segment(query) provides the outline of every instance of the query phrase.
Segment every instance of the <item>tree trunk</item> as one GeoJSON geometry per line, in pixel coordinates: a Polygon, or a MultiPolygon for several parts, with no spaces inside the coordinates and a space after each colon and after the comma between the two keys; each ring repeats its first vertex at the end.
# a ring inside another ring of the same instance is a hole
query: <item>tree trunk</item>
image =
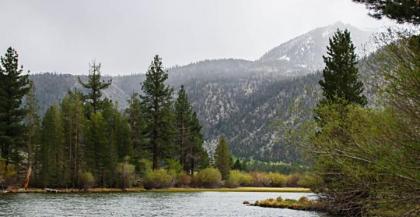
{"type": "Polygon", "coordinates": [[[22,186],[26,191],[29,185],[32,174],[32,166],[28,166],[30,167],[28,168],[26,176],[23,182],[22,186]]]}

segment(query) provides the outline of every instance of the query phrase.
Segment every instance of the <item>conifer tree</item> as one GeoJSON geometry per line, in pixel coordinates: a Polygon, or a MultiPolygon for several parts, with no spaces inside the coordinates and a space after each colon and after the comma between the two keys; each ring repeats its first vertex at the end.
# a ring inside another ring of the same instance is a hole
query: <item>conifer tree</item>
{"type": "Polygon", "coordinates": [[[336,103],[343,100],[346,103],[351,103],[358,104],[363,106],[367,104],[367,100],[363,93],[363,84],[358,78],[357,57],[355,53],[355,48],[351,40],[349,30],[340,31],[342,30],[338,30],[329,41],[329,45],[327,48],[327,56],[322,56],[326,65],[323,71],[323,79],[319,83],[323,91],[324,98],[321,102],[321,104],[330,103],[336,103]]]}
{"type": "Polygon", "coordinates": [[[355,2],[364,3],[369,10],[371,16],[379,19],[385,17],[395,20],[400,23],[406,22],[416,24],[416,25],[420,24],[420,0],[386,0],[388,1],[380,0],[352,0],[355,2]]]}
{"type": "Polygon", "coordinates": [[[113,144],[110,138],[106,119],[104,117],[101,112],[97,112],[92,114],[91,119],[87,121],[85,132],[86,156],[87,170],[93,173],[96,181],[99,186],[111,186],[113,179],[113,170],[115,167],[115,160],[116,160],[113,156],[114,151],[112,145],[113,144]]]}
{"type": "Polygon", "coordinates": [[[54,105],[49,108],[46,113],[44,117],[42,125],[40,158],[41,168],[40,174],[41,181],[44,187],[48,186],[55,187],[63,186],[65,181],[63,178],[64,172],[64,141],[62,124],[61,115],[58,107],[54,105]]]}
{"type": "Polygon", "coordinates": [[[219,170],[222,175],[222,180],[227,180],[229,177],[230,170],[231,164],[231,156],[229,148],[229,146],[226,141],[224,137],[222,136],[219,140],[218,146],[216,147],[215,158],[215,164],[216,166],[219,170]]]}
{"type": "Polygon", "coordinates": [[[243,170],[242,167],[241,163],[239,159],[236,159],[235,163],[233,165],[233,169],[236,170],[243,170]]]}
{"type": "Polygon", "coordinates": [[[32,171],[36,165],[37,154],[39,150],[40,146],[40,132],[41,128],[40,119],[38,113],[38,106],[37,101],[35,95],[35,87],[33,83],[31,83],[31,88],[26,98],[25,108],[27,112],[24,121],[26,129],[25,137],[26,145],[25,153],[27,153],[26,161],[27,165],[26,164],[27,172],[26,177],[24,183],[24,188],[27,188],[31,177],[33,172],[32,171]]]}
{"type": "Polygon", "coordinates": [[[65,155],[66,170],[65,171],[65,178],[72,187],[77,187],[80,183],[80,179],[79,174],[81,173],[83,165],[83,146],[82,142],[83,138],[83,128],[85,120],[84,116],[83,97],[81,93],[76,91],[71,91],[66,95],[62,101],[61,105],[63,125],[64,133],[65,155]]]}
{"type": "Polygon", "coordinates": [[[84,98],[89,104],[93,113],[94,113],[101,110],[103,102],[102,98],[101,100],[102,95],[102,91],[110,86],[112,81],[111,80],[104,82],[106,81],[101,80],[101,71],[100,73],[101,64],[99,64],[93,63],[90,67],[87,84],[83,82],[80,77],[78,77],[79,83],[85,88],[89,89],[89,94],[87,94],[84,98]]]}
{"type": "Polygon", "coordinates": [[[168,78],[168,73],[163,69],[161,58],[156,54],[146,74],[146,79],[143,83],[142,87],[143,93],[141,97],[144,104],[144,111],[147,124],[146,131],[146,136],[151,149],[153,169],[159,169],[161,160],[170,154],[173,144],[172,145],[173,130],[172,97],[172,89],[165,82],[168,78]]]}
{"type": "Polygon", "coordinates": [[[202,128],[195,112],[193,112],[190,121],[189,126],[190,124],[190,129],[189,142],[186,151],[186,166],[185,170],[191,175],[193,175],[196,168],[205,168],[209,165],[208,159],[208,155],[206,151],[203,146],[204,140],[201,130],[202,128]]]}
{"type": "Polygon", "coordinates": [[[119,162],[123,162],[125,158],[126,159],[129,159],[133,157],[133,149],[132,144],[130,140],[130,130],[128,121],[126,117],[122,114],[117,111],[116,111],[114,115],[115,115],[115,127],[113,135],[114,148],[115,146],[118,157],[119,162]]]}
{"type": "Polygon", "coordinates": [[[186,157],[187,153],[191,148],[188,146],[192,146],[190,138],[191,132],[192,110],[191,106],[188,100],[188,97],[185,90],[183,84],[178,92],[178,97],[175,102],[175,108],[176,130],[176,143],[178,147],[179,151],[179,161],[184,168],[187,169],[186,161],[186,157]]]}
{"type": "Polygon", "coordinates": [[[5,56],[1,57],[0,76],[0,151],[0,157],[4,159],[6,163],[5,164],[6,170],[9,163],[18,164],[20,159],[19,151],[23,149],[25,145],[24,137],[25,131],[25,127],[23,121],[27,110],[22,105],[22,101],[24,97],[30,90],[30,82],[27,75],[23,75],[23,67],[18,65],[18,54],[13,48],[9,47],[6,52],[5,56]]]}
{"type": "Polygon", "coordinates": [[[147,156],[145,145],[146,143],[144,134],[145,124],[145,120],[144,116],[141,102],[138,94],[133,93],[128,102],[128,109],[127,107],[126,112],[128,119],[130,130],[130,138],[131,146],[133,150],[133,157],[138,160],[147,156]]]}

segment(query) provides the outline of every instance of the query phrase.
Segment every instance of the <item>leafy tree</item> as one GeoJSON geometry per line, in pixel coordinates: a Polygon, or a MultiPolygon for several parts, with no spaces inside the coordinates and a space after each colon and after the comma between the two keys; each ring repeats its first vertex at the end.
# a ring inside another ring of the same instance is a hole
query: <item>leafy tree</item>
{"type": "Polygon", "coordinates": [[[375,18],[380,19],[383,17],[385,17],[396,20],[397,22],[402,23],[406,22],[411,23],[418,25],[420,22],[420,1],[416,0],[385,0],[387,1],[381,0],[354,0],[352,1],[365,4],[370,11],[370,15],[375,18]]]}
{"type": "Polygon", "coordinates": [[[41,182],[43,186],[52,186],[56,187],[64,185],[65,179],[63,179],[65,162],[64,161],[64,140],[62,123],[60,111],[58,107],[54,105],[50,107],[47,111],[45,115],[42,123],[41,146],[40,154],[39,154],[41,166],[40,177],[41,182]]]}
{"type": "Polygon", "coordinates": [[[414,190],[419,183],[418,161],[420,142],[420,137],[418,131],[420,123],[417,110],[420,105],[418,94],[420,87],[419,77],[420,69],[420,44],[419,36],[410,36],[389,42],[372,59],[376,73],[384,78],[384,82],[381,86],[383,93],[384,103],[380,109],[368,109],[356,104],[345,104],[339,103],[322,105],[316,110],[323,118],[322,131],[312,132],[312,139],[309,149],[315,159],[314,170],[320,180],[312,188],[325,203],[330,212],[343,216],[418,216],[418,191],[414,190]]]}
{"type": "Polygon", "coordinates": [[[355,53],[355,48],[351,40],[349,30],[340,31],[339,29],[329,41],[329,45],[327,48],[327,56],[322,56],[326,65],[323,71],[323,79],[319,83],[323,91],[324,98],[321,102],[321,104],[326,103],[335,103],[342,100],[349,103],[355,103],[363,106],[367,104],[367,100],[363,93],[363,83],[358,80],[357,57],[355,53]]]}
{"type": "Polygon", "coordinates": [[[145,146],[147,141],[144,135],[145,125],[145,120],[142,105],[138,94],[133,93],[128,102],[128,108],[126,109],[126,113],[128,117],[128,121],[130,129],[130,137],[131,145],[133,149],[133,155],[134,159],[138,160],[148,156],[148,154],[145,146]]]}
{"type": "Polygon", "coordinates": [[[19,152],[24,148],[25,144],[24,138],[25,130],[24,121],[26,110],[22,105],[22,101],[24,97],[30,90],[30,82],[27,75],[23,75],[23,67],[18,67],[18,54],[13,48],[9,47],[6,52],[5,56],[1,57],[0,76],[0,148],[1,150],[0,155],[5,161],[5,169],[11,163],[17,165],[20,160],[19,152]]]}
{"type": "Polygon", "coordinates": [[[146,135],[151,151],[152,155],[153,169],[158,169],[160,166],[160,161],[162,157],[168,156],[172,148],[173,126],[172,101],[171,102],[173,89],[164,83],[168,78],[168,74],[164,70],[161,59],[158,55],[156,55],[149,68],[146,74],[146,79],[142,85],[143,94],[141,96],[142,101],[143,99],[145,117],[147,121],[146,135]]]}
{"type": "Polygon", "coordinates": [[[84,154],[83,149],[83,130],[85,122],[83,101],[83,97],[81,93],[76,91],[68,93],[63,99],[61,104],[62,118],[64,133],[65,155],[66,168],[64,177],[70,184],[73,187],[79,186],[80,182],[80,178],[79,176],[83,168],[83,158],[84,154]]]}
{"type": "Polygon", "coordinates": [[[230,152],[229,147],[224,137],[222,136],[219,140],[218,146],[216,147],[215,158],[215,164],[218,169],[222,175],[222,180],[227,180],[229,177],[231,162],[231,156],[230,152]]]}
{"type": "Polygon", "coordinates": [[[101,100],[102,94],[102,90],[108,88],[111,84],[112,81],[110,80],[106,82],[102,80],[101,82],[101,71],[100,73],[101,64],[99,64],[93,63],[90,67],[87,84],[83,82],[80,77],[78,77],[79,83],[85,88],[89,89],[89,94],[87,94],[84,98],[89,104],[92,108],[92,112],[94,113],[101,110],[103,102],[102,98],[101,100]]]}

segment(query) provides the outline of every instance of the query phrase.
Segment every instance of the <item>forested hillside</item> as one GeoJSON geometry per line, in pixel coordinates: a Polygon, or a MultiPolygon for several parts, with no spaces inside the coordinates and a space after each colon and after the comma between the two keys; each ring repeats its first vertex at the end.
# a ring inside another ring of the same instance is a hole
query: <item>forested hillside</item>
{"type": "MultiPolygon", "coordinates": [[[[365,45],[370,39],[371,33],[363,31],[351,26],[339,23],[333,25],[316,29],[289,41],[271,50],[255,61],[234,59],[206,60],[184,66],[170,68],[168,83],[175,88],[184,85],[194,108],[202,124],[207,148],[210,152],[214,151],[216,142],[220,135],[225,135],[230,141],[233,154],[238,157],[252,159],[292,162],[299,160],[297,149],[283,138],[283,131],[289,128],[294,128],[297,124],[311,116],[311,111],[320,96],[318,84],[320,77],[316,71],[323,67],[322,55],[326,52],[325,48],[332,33],[338,28],[347,28],[351,31],[359,56],[367,54],[365,45]]],[[[35,85],[41,113],[45,112],[50,105],[59,102],[69,89],[82,89],[77,80],[77,76],[45,73],[31,76],[35,85]]],[[[127,100],[132,93],[141,91],[140,84],[144,79],[144,74],[112,77],[112,85],[103,92],[105,96],[117,102],[122,110],[127,107],[127,100]]]]}

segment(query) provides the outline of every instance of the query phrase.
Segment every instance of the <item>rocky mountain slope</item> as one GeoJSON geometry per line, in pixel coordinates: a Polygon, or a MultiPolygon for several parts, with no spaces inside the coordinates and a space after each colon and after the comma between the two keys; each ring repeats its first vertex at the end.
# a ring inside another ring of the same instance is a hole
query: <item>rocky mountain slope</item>
{"type": "MultiPolygon", "coordinates": [[[[297,161],[299,157],[295,147],[287,143],[282,137],[282,129],[274,126],[279,124],[293,127],[311,117],[311,110],[316,103],[320,96],[318,84],[321,75],[317,71],[323,67],[322,57],[325,53],[329,38],[338,28],[342,29],[346,28],[350,30],[359,54],[366,54],[365,45],[370,39],[371,32],[362,31],[354,27],[339,23],[330,26],[319,28],[291,40],[269,51],[259,59],[255,61],[232,59],[206,60],[184,66],[169,68],[169,84],[177,89],[181,84],[185,85],[191,101],[201,120],[208,150],[212,151],[219,135],[225,135],[229,139],[233,153],[238,157],[266,160],[279,160],[287,162],[297,161]]],[[[40,109],[43,113],[51,104],[56,103],[65,95],[67,91],[74,88],[81,89],[76,76],[44,73],[32,76],[36,89],[36,94],[40,104],[40,109]]],[[[118,102],[122,109],[126,107],[128,97],[134,92],[140,92],[140,84],[144,79],[144,74],[111,77],[113,81],[110,88],[105,91],[104,95],[118,102]]]]}

